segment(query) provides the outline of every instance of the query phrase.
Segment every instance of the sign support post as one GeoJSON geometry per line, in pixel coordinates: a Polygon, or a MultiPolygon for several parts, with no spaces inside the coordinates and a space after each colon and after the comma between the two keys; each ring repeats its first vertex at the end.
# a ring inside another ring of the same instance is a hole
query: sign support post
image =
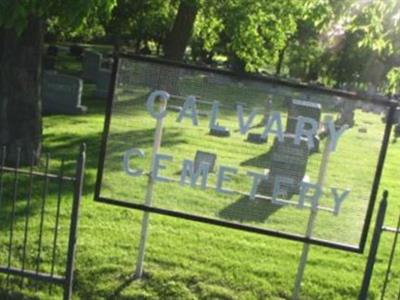
{"type": "MultiPolygon", "coordinates": [[[[302,252],[296,276],[294,289],[292,299],[296,300],[300,298],[299,297],[301,289],[301,285],[303,278],[309,252],[310,244],[304,242],[302,252]]],[[[322,190],[325,181],[331,150],[329,146],[332,138],[328,135],[325,145],[318,176],[318,185],[322,190]]],[[[311,207],[311,209],[305,234],[306,238],[311,238],[312,234],[318,209],[318,207],[315,208],[311,207]]],[[[332,116],[326,116],[324,120],[325,124],[326,123],[333,120],[332,116]]]]}
{"type": "Polygon", "coordinates": [[[362,283],[358,298],[358,300],[363,300],[368,298],[368,292],[370,284],[375,263],[382,231],[382,227],[384,223],[387,206],[388,191],[386,189],[383,194],[383,197],[380,203],[378,211],[376,218],[376,221],[369,252],[362,283]]]}
{"type": "MultiPolygon", "coordinates": [[[[150,173],[148,176],[148,183],[146,191],[145,202],[145,206],[151,206],[153,197],[153,192],[155,181],[154,181],[152,172],[154,165],[155,161],[155,157],[158,152],[160,148],[162,139],[163,123],[163,118],[157,119],[155,132],[154,137],[153,149],[150,173]]],[[[134,277],[136,279],[142,278],[143,272],[143,267],[145,252],[147,237],[148,233],[149,219],[149,212],[145,211],[143,214],[141,229],[141,233],[140,240],[139,249],[134,277]]],[[[166,99],[160,98],[160,113],[166,109],[167,101],[166,99]]]]}

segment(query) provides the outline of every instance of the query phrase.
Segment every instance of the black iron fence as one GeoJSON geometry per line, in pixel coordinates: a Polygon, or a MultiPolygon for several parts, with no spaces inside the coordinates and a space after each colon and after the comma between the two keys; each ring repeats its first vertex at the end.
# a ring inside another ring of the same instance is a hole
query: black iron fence
{"type": "MultiPolygon", "coordinates": [[[[383,197],[383,199],[380,204],[378,212],[368,257],[365,269],[363,280],[358,299],[363,300],[368,299],[368,293],[370,284],[372,277],[375,264],[377,257],[378,249],[382,233],[384,232],[393,233],[393,240],[388,260],[387,266],[379,299],[383,300],[385,299],[394,299],[393,295],[389,298],[387,296],[387,289],[391,279],[393,262],[396,255],[396,250],[398,241],[398,237],[400,232],[400,215],[399,215],[396,227],[390,227],[384,226],[385,216],[387,208],[387,201],[388,193],[386,190],[383,197]]],[[[400,289],[395,297],[398,300],[400,300],[400,289]]]]}
{"type": "MultiPolygon", "coordinates": [[[[392,273],[392,267],[396,253],[397,244],[398,242],[398,238],[400,231],[400,213],[399,215],[397,223],[397,224],[395,228],[391,227],[383,226],[382,229],[383,232],[393,233],[394,235],[391,249],[388,261],[388,263],[382,288],[381,295],[381,300],[385,299],[387,289],[392,273]]],[[[399,300],[400,298],[400,287],[397,295],[397,299],[399,300]]]]}
{"type": "Polygon", "coordinates": [[[0,279],[0,288],[6,292],[16,285],[21,288],[28,283],[38,289],[40,282],[49,285],[50,293],[56,285],[63,289],[64,299],[71,299],[73,282],[75,253],[76,246],[80,203],[84,176],[85,158],[85,146],[82,145],[76,162],[61,160],[52,161],[49,154],[38,160],[33,153],[29,166],[21,165],[21,150],[18,149],[11,167],[8,158],[6,147],[1,149],[0,158],[0,233],[0,271],[3,275],[0,279]],[[75,165],[75,172],[73,176],[66,176],[66,170],[70,169],[71,165],[75,165]]]}

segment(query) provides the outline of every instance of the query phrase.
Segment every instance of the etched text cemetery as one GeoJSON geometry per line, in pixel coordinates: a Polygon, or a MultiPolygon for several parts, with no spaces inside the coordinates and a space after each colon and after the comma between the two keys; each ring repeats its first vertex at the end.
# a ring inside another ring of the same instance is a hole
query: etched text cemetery
{"type": "MultiPolygon", "coordinates": [[[[293,205],[298,208],[310,207],[317,210],[320,206],[319,201],[323,193],[328,193],[331,200],[329,207],[335,215],[339,214],[340,209],[350,193],[350,189],[341,187],[327,187],[320,184],[303,179],[298,184],[298,195],[287,201],[288,191],[287,186],[296,184],[293,178],[282,175],[274,176],[270,178],[268,170],[261,172],[240,169],[235,167],[220,164],[216,173],[216,181],[214,185],[207,183],[210,175],[210,165],[206,162],[200,162],[199,168],[195,168],[195,162],[187,158],[175,157],[161,152],[151,153],[146,153],[138,147],[126,149],[123,159],[123,168],[128,176],[142,176],[147,171],[135,166],[136,161],[148,155],[153,157],[153,164],[149,174],[155,182],[178,182],[182,186],[187,185],[193,188],[208,189],[215,189],[216,193],[231,194],[237,193],[246,195],[252,200],[259,198],[270,201],[273,205],[293,205]],[[251,179],[247,191],[235,191],[229,187],[229,182],[236,174],[245,173],[251,179]],[[168,177],[163,175],[163,170],[167,168],[169,163],[176,160],[181,160],[181,173],[175,178],[168,177]],[[257,194],[260,185],[267,185],[271,185],[270,198],[257,194]]],[[[313,136],[317,135],[320,125],[318,121],[312,118],[301,116],[297,117],[294,134],[286,132],[283,123],[281,113],[277,111],[270,111],[262,127],[261,139],[275,138],[278,143],[283,143],[286,137],[291,137],[295,146],[305,143],[309,151],[315,147],[313,136]]],[[[185,98],[182,108],[179,112],[171,112],[166,110],[168,101],[172,97],[165,91],[159,90],[151,93],[148,97],[146,103],[147,114],[160,126],[167,114],[176,114],[176,122],[187,122],[194,126],[199,126],[197,102],[196,96],[189,96],[185,98]],[[156,104],[159,99],[160,105],[156,104]]],[[[342,135],[348,130],[348,125],[337,126],[332,119],[322,123],[329,137],[327,146],[329,152],[334,152],[339,145],[342,135]]],[[[236,103],[237,128],[231,128],[238,130],[243,137],[253,125],[255,118],[259,112],[253,108],[246,117],[244,105],[236,103]]],[[[214,101],[210,108],[208,120],[209,129],[221,130],[226,129],[217,121],[220,114],[220,105],[219,101],[214,101]]],[[[290,161],[290,155],[286,159],[290,161]]]]}

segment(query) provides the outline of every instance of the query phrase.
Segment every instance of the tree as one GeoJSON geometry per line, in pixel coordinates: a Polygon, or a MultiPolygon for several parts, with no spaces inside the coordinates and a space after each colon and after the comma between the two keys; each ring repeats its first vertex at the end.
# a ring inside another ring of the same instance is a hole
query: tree
{"type": "Polygon", "coordinates": [[[300,15],[303,4],[299,1],[291,0],[283,2],[279,1],[261,0],[257,1],[245,0],[222,0],[217,2],[208,0],[203,6],[196,31],[196,40],[202,42],[210,52],[212,48],[217,49],[218,53],[227,57],[230,67],[237,71],[261,71],[268,65],[274,65],[279,59],[279,52],[287,47],[286,43],[296,30],[296,16],[300,15]]]}
{"type": "Polygon", "coordinates": [[[114,4],[114,0],[57,0],[51,1],[27,0],[23,1],[7,0],[2,0],[0,4],[0,63],[1,67],[0,76],[0,143],[8,148],[9,162],[15,161],[16,149],[21,148],[22,162],[30,162],[32,151],[39,155],[41,147],[42,132],[41,109],[41,59],[46,20],[56,19],[58,23],[69,27],[78,28],[84,24],[87,19],[102,12],[110,12],[114,4]]]}
{"type": "MultiPolygon", "coordinates": [[[[284,57],[278,60],[276,70],[282,71],[283,66],[286,66],[286,71],[291,77],[298,78],[304,81],[316,80],[324,66],[324,62],[321,58],[327,45],[324,40],[324,33],[330,25],[337,15],[335,10],[329,1],[323,0],[313,0],[309,1],[304,1],[302,6],[295,18],[296,22],[296,30],[288,39],[284,53],[284,57]]],[[[338,2],[332,2],[336,4],[338,2]]]]}
{"type": "Polygon", "coordinates": [[[355,8],[358,13],[354,16],[352,21],[349,25],[348,31],[357,32],[361,37],[358,45],[360,49],[367,49],[372,53],[371,57],[375,60],[375,64],[370,64],[369,68],[365,73],[363,77],[364,81],[371,82],[376,85],[380,83],[382,90],[386,89],[384,83],[386,78],[387,88],[386,92],[393,92],[393,87],[398,67],[400,67],[400,50],[399,46],[400,34],[400,2],[397,0],[379,0],[362,5],[355,3],[355,8]],[[380,66],[381,71],[379,76],[368,76],[377,72],[376,67],[380,66]]]}
{"type": "Polygon", "coordinates": [[[149,43],[155,43],[157,55],[159,54],[163,43],[176,14],[178,1],[176,0],[169,1],[159,0],[140,0],[136,1],[128,0],[117,0],[117,5],[114,7],[110,21],[104,24],[107,33],[112,39],[114,46],[118,49],[120,46],[128,41],[134,41],[135,52],[140,53],[143,48],[147,48],[149,43]]]}
{"type": "Polygon", "coordinates": [[[251,1],[247,0],[206,0],[200,9],[195,26],[192,46],[192,58],[210,64],[215,56],[219,59],[225,57],[230,67],[238,71],[265,71],[279,75],[284,74],[306,81],[320,81],[330,85],[340,85],[346,83],[356,83],[362,87],[367,82],[383,82],[386,73],[392,68],[400,65],[400,51],[398,45],[400,29],[398,25],[400,21],[400,2],[396,0],[359,1],[355,0],[306,0],[302,1],[290,0],[286,1],[268,0],[251,1]],[[381,74],[374,73],[374,78],[370,78],[370,68],[378,68],[380,62],[384,65],[381,74]],[[362,62],[370,62],[369,71],[362,62]]]}
{"type": "Polygon", "coordinates": [[[192,36],[194,26],[199,7],[200,7],[200,2],[195,0],[181,0],[179,6],[177,14],[172,28],[167,35],[165,40],[164,47],[164,55],[167,59],[179,61],[183,59],[185,51],[192,36]]]}
{"type": "Polygon", "coordinates": [[[400,92],[400,67],[394,67],[388,72],[387,77],[388,85],[386,91],[391,94],[399,94],[400,92]]]}
{"type": "Polygon", "coordinates": [[[353,0],[331,2],[334,16],[323,33],[325,46],[321,55],[324,68],[322,76],[332,85],[340,86],[344,84],[354,86],[360,89],[366,89],[369,84],[379,87],[384,88],[387,75],[391,68],[400,65],[400,52],[397,45],[400,31],[398,26],[400,3],[396,0],[357,1],[353,0]]]}

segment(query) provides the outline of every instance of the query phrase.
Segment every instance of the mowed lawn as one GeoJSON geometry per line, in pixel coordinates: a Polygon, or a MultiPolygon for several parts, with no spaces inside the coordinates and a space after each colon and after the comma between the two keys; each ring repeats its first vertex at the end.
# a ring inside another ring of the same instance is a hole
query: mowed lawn
{"type": "MultiPolygon", "coordinates": [[[[149,235],[145,263],[145,275],[142,281],[133,281],[129,279],[134,269],[140,233],[141,212],[94,202],[93,198],[104,118],[105,101],[93,97],[94,85],[86,84],[83,104],[89,106],[89,113],[81,116],[50,116],[44,118],[44,152],[51,152],[56,165],[61,157],[67,157],[68,174],[73,172],[72,161],[83,141],[87,144],[87,164],[85,185],[81,213],[74,294],[77,299],[290,299],[302,247],[300,243],[151,214],[149,235]]],[[[355,299],[358,295],[370,242],[370,234],[366,250],[362,255],[315,246],[311,247],[302,290],[302,299],[355,299]]],[[[382,125],[376,115],[358,112],[356,128],[345,137],[344,146],[355,145],[359,151],[355,154],[348,150],[349,156],[343,164],[332,156],[332,162],[335,166],[327,179],[344,186],[348,178],[354,178],[360,185],[361,195],[370,185],[371,177],[364,163],[376,158],[376,144],[381,137],[382,125]],[[357,131],[359,127],[367,127],[370,141],[357,131]],[[340,181],[341,173],[346,180],[340,181]]],[[[205,150],[212,146],[223,143],[218,149],[218,160],[224,158],[227,165],[252,170],[251,166],[241,166],[239,162],[262,154],[265,150],[258,146],[248,153],[240,150],[237,136],[223,141],[210,142],[210,138],[204,139],[190,130],[179,135],[175,134],[174,127],[178,126],[172,117],[166,121],[171,131],[165,151],[171,151],[177,161],[173,169],[165,170],[165,174],[178,178],[180,158],[193,158],[196,149],[205,150]]],[[[155,203],[181,209],[186,208],[209,216],[230,204],[233,200],[217,195],[213,190],[207,193],[174,184],[159,184],[155,203]],[[212,202],[206,195],[211,195],[215,201],[215,207],[210,206],[212,202]],[[192,201],[189,205],[183,199],[192,201]]],[[[400,144],[391,142],[379,194],[386,188],[390,193],[386,225],[395,226],[400,210],[398,176],[400,153],[400,144]]],[[[393,238],[392,233],[383,233],[370,291],[371,299],[379,298],[380,291],[393,238]]],[[[33,283],[26,281],[24,288],[20,288],[19,279],[11,279],[12,296],[16,298],[30,297],[42,299],[59,299],[61,291],[55,288],[50,295],[47,285],[39,285],[37,292],[33,283]]],[[[124,130],[131,131],[139,126],[151,128],[155,124],[145,124],[148,118],[143,102],[138,101],[132,111],[139,122],[128,128],[118,127],[115,132],[122,135],[113,141],[122,143],[120,151],[131,142],[125,137],[139,137],[129,132],[124,136],[124,130]]],[[[304,212],[301,227],[292,220],[297,212],[283,209],[276,212],[275,223],[269,224],[264,220],[245,220],[258,226],[280,226],[289,230],[302,232],[304,225],[304,212]],[[285,210],[288,214],[285,221],[285,210]]],[[[8,233],[11,199],[7,198],[1,205],[0,264],[7,262],[8,233]]],[[[64,262],[63,253],[66,244],[69,192],[63,198],[62,224],[58,249],[57,271],[61,271],[64,262]]],[[[115,167],[114,173],[110,173],[109,186],[139,192],[138,185],[118,177],[122,167],[121,154],[116,152],[116,165],[111,165],[110,170],[115,167]]],[[[354,239],[352,223],[338,228],[321,228],[320,234],[324,237],[343,239],[351,243],[354,239]]],[[[397,294],[400,283],[400,254],[395,259],[387,299],[393,299],[397,294]]],[[[17,207],[21,213],[17,219],[15,231],[16,239],[21,239],[24,225],[23,210],[25,201],[21,194],[17,207]]],[[[53,224],[50,216],[45,223],[45,232],[49,237],[44,242],[44,253],[49,254],[53,224]]],[[[39,199],[34,200],[34,210],[31,215],[31,227],[37,229],[40,211],[39,199]]],[[[309,173],[311,178],[316,178],[320,154],[311,155],[309,173]]],[[[50,190],[47,209],[50,214],[56,211],[56,190],[50,190]]],[[[230,183],[238,189],[247,190],[249,183],[238,178],[230,183]]],[[[235,127],[234,117],[226,113],[224,123],[235,127]]],[[[6,276],[1,276],[0,286],[5,297],[6,276]]],[[[42,263],[43,270],[48,270],[50,260],[46,258],[42,263]]],[[[12,260],[17,263],[20,253],[20,249],[16,249],[12,260]]],[[[36,249],[31,249],[30,262],[33,267],[36,249]]],[[[328,222],[336,224],[333,217],[326,217],[328,222]]],[[[361,224],[353,224],[357,229],[361,224]]],[[[151,148],[151,142],[145,146],[151,148]]],[[[206,129],[199,127],[200,132],[206,129]]]]}

